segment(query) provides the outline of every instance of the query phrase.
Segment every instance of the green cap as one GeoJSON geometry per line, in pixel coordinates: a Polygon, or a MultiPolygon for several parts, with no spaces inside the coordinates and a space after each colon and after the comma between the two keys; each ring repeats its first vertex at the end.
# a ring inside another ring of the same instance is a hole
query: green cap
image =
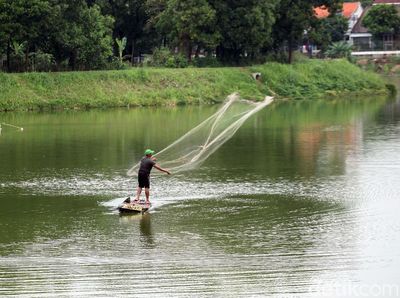
{"type": "Polygon", "coordinates": [[[151,150],[152,149],[147,149],[144,154],[147,155],[153,155],[155,151],[151,150]]]}

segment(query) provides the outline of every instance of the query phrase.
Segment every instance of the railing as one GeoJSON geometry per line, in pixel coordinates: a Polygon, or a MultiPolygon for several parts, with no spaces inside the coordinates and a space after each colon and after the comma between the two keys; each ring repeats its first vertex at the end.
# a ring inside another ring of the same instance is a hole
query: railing
{"type": "Polygon", "coordinates": [[[375,57],[394,56],[400,56],[400,50],[396,50],[398,51],[354,51],[350,54],[353,56],[369,56],[375,57]]]}

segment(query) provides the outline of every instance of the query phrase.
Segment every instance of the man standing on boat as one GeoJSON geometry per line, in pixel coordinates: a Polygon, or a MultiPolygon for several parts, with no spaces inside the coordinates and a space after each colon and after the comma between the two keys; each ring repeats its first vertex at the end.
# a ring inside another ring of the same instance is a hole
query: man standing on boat
{"type": "Polygon", "coordinates": [[[154,151],[150,149],[147,149],[144,154],[146,155],[141,159],[140,166],[138,173],[138,184],[136,196],[135,200],[133,202],[139,202],[141,193],[143,188],[145,188],[146,204],[150,204],[150,199],[149,201],[150,193],[150,173],[153,167],[162,172],[166,172],[169,176],[171,173],[167,170],[160,167],[156,162],[156,158],[153,157],[154,151]]]}

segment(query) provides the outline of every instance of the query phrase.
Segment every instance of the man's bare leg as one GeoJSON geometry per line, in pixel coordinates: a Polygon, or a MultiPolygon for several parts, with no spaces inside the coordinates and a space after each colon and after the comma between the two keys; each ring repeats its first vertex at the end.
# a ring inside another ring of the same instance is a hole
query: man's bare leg
{"type": "Polygon", "coordinates": [[[139,201],[142,190],[142,188],[141,187],[137,187],[136,197],[134,201],[134,202],[138,202],[139,201]]]}
{"type": "Polygon", "coordinates": [[[149,188],[145,188],[146,203],[149,204],[150,204],[149,198],[150,196],[150,189],[149,188]]]}

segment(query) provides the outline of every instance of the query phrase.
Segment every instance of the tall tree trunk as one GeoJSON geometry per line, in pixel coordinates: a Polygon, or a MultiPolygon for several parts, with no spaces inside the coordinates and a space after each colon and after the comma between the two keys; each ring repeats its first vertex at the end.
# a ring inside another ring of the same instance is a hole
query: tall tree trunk
{"type": "Polygon", "coordinates": [[[292,48],[292,42],[293,44],[291,37],[288,42],[288,63],[291,64],[292,62],[293,51],[292,48]]]}
{"type": "Polygon", "coordinates": [[[180,53],[185,56],[188,60],[189,62],[191,59],[191,49],[190,40],[187,34],[183,34],[180,41],[179,49],[179,53],[180,53]]]}

